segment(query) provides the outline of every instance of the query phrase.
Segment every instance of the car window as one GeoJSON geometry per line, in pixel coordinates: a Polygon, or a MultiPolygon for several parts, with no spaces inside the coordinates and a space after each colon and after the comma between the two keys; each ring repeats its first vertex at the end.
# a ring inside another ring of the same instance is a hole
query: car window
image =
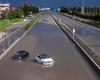
{"type": "Polygon", "coordinates": [[[41,54],[40,57],[42,59],[51,58],[49,56],[45,54],[41,54]]]}

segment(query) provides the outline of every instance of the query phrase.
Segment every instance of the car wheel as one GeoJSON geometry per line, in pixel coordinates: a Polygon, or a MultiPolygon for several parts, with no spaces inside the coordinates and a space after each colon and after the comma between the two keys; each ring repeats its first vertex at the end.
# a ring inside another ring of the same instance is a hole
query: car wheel
{"type": "Polygon", "coordinates": [[[37,62],[36,58],[34,61],[37,62]]]}
{"type": "Polygon", "coordinates": [[[43,62],[40,63],[43,65],[43,62]]]}

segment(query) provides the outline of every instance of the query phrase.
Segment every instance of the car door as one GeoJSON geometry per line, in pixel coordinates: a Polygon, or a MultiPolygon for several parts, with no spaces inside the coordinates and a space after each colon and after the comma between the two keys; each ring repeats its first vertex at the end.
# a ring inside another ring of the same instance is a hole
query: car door
{"type": "Polygon", "coordinates": [[[37,62],[41,63],[41,60],[40,56],[37,56],[37,62]]]}

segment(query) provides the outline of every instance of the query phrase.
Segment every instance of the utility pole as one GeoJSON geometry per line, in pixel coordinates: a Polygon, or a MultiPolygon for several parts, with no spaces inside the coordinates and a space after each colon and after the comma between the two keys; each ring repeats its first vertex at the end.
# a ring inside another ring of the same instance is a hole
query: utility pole
{"type": "Polygon", "coordinates": [[[83,15],[85,13],[84,8],[84,0],[82,0],[82,5],[81,10],[83,15]]]}
{"type": "MultiPolygon", "coordinates": [[[[8,26],[9,24],[9,19],[8,15],[9,13],[9,9],[5,10],[7,11],[6,14],[6,18],[8,26]]],[[[9,0],[7,0],[7,7],[11,7],[10,6],[9,0]]]]}

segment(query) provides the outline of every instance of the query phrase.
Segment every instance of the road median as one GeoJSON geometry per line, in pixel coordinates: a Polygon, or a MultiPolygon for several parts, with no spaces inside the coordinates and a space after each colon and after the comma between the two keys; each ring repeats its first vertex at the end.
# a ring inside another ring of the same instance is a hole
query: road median
{"type": "Polygon", "coordinates": [[[39,21],[40,17],[38,16],[37,16],[33,19],[27,24],[22,27],[22,29],[27,30],[33,25],[34,25],[39,21]]]}

